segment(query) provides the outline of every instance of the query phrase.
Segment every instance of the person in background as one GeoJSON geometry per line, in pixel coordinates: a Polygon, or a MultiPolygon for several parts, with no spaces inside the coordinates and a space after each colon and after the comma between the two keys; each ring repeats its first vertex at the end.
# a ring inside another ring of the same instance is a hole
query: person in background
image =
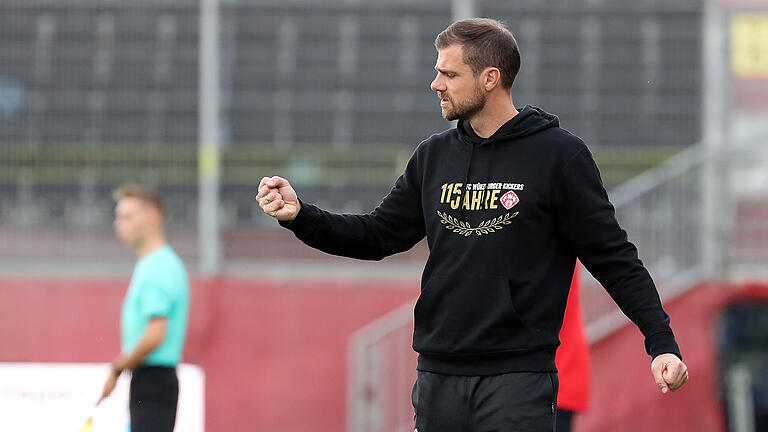
{"type": "Polygon", "coordinates": [[[123,305],[121,321],[122,351],[112,363],[112,372],[105,383],[100,401],[111,395],[123,370],[132,372],[129,401],[131,432],[170,432],[174,429],[179,390],[176,368],[181,359],[187,328],[189,300],[188,278],[184,263],[166,242],[163,226],[165,206],[161,197],[151,190],[135,185],[127,185],[115,190],[114,197],[117,203],[115,211],[114,229],[119,240],[134,251],[138,258],[123,305]]]}
{"type": "Polygon", "coordinates": [[[568,297],[562,326],[559,336],[561,343],[556,352],[555,361],[558,371],[560,386],[557,398],[557,407],[556,432],[571,432],[575,413],[587,411],[590,389],[590,377],[591,373],[589,353],[589,347],[586,339],[580,305],[580,290],[579,265],[577,264],[568,297]]]}

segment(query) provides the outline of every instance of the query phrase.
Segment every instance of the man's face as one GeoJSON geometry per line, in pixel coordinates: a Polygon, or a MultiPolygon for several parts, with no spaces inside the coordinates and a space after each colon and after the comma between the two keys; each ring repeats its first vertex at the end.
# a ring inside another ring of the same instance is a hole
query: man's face
{"type": "Polygon", "coordinates": [[[431,89],[437,93],[441,100],[441,106],[442,116],[447,120],[455,120],[460,119],[467,120],[485,107],[486,99],[483,89],[480,84],[479,77],[475,77],[469,65],[463,62],[462,56],[463,48],[459,45],[453,45],[438,51],[438,57],[435,68],[437,75],[431,84],[431,89]]]}
{"type": "Polygon", "coordinates": [[[114,230],[119,240],[131,248],[135,248],[142,244],[157,222],[157,211],[153,209],[150,205],[140,199],[131,197],[124,197],[118,201],[115,209],[114,230]]]}

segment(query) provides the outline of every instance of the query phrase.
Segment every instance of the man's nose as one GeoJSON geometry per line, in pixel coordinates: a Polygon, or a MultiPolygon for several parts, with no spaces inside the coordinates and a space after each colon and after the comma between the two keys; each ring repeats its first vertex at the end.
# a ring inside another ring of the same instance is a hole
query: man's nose
{"type": "Polygon", "coordinates": [[[439,91],[445,91],[445,87],[443,83],[436,77],[432,82],[430,86],[432,90],[436,92],[439,91]]]}

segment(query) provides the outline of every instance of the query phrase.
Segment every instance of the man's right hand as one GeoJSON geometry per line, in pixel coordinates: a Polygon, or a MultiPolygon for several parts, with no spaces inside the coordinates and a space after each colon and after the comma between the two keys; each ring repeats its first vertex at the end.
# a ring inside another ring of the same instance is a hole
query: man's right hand
{"type": "Polygon", "coordinates": [[[295,219],[300,209],[300,203],[294,190],[286,179],[276,176],[272,177],[265,177],[261,179],[256,199],[262,209],[267,215],[271,216],[280,221],[291,221],[295,219]]]}
{"type": "Polygon", "coordinates": [[[111,395],[115,388],[121,372],[119,372],[113,369],[109,376],[105,382],[103,388],[102,394],[96,405],[98,405],[105,399],[111,395]]]}

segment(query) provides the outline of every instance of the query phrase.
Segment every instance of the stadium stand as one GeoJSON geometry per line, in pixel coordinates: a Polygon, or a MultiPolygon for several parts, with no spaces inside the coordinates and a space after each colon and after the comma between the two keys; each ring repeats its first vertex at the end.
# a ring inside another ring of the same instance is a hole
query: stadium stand
{"type": "MultiPolygon", "coordinates": [[[[79,0],[66,3],[34,0],[3,2],[0,18],[0,39],[6,47],[0,56],[0,91],[10,96],[0,108],[0,227],[52,227],[103,230],[109,226],[109,189],[127,179],[158,186],[175,206],[169,222],[172,229],[194,229],[197,223],[198,3],[181,1],[115,3],[101,0],[79,0]]],[[[338,211],[364,211],[372,208],[389,189],[413,149],[422,139],[451,126],[438,115],[436,99],[428,86],[434,75],[434,37],[451,19],[449,3],[433,0],[414,5],[403,2],[272,1],[222,2],[221,21],[222,179],[221,190],[223,229],[273,227],[252,203],[254,185],[262,175],[279,173],[292,177],[306,199],[338,211]]],[[[698,2],[661,2],[640,6],[628,1],[595,4],[585,0],[554,5],[496,0],[479,2],[479,14],[504,18],[519,38],[524,63],[514,91],[518,105],[532,103],[559,115],[564,126],[583,137],[593,148],[608,186],[615,185],[700,139],[701,11],[698,2]]]]}

